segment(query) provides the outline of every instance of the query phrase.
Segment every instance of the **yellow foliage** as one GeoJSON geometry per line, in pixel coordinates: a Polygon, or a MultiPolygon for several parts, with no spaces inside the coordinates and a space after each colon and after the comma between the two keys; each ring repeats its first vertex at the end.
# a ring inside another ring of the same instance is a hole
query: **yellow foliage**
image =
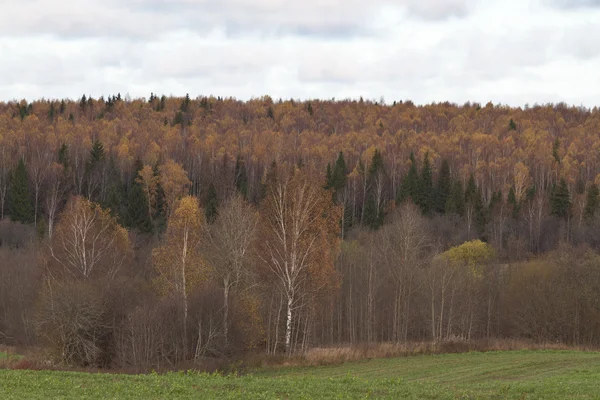
{"type": "Polygon", "coordinates": [[[441,254],[440,257],[454,267],[466,266],[470,269],[474,277],[478,278],[482,276],[484,266],[495,258],[496,253],[492,246],[479,240],[471,240],[473,241],[466,242],[459,246],[454,247],[441,254]]]}

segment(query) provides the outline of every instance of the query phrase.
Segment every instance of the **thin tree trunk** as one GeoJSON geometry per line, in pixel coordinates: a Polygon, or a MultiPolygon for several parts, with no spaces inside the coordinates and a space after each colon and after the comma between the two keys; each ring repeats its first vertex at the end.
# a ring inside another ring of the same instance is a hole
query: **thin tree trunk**
{"type": "Polygon", "coordinates": [[[286,321],[286,325],[285,344],[286,352],[289,356],[291,350],[292,328],[292,314],[293,300],[294,300],[293,296],[293,292],[289,292],[287,296],[287,304],[286,321]]]}

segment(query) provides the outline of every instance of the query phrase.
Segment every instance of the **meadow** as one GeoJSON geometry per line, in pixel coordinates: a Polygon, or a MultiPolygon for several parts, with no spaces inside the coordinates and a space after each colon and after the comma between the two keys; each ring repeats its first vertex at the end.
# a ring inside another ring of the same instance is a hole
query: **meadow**
{"type": "Polygon", "coordinates": [[[265,367],[247,373],[224,375],[189,372],[137,375],[56,371],[0,370],[0,398],[7,399],[77,398],[94,399],[118,398],[123,399],[202,398],[221,399],[357,399],[362,398],[397,399],[600,399],[600,352],[589,352],[558,350],[516,351],[474,352],[459,354],[425,355],[360,361],[328,366],[265,367]]]}

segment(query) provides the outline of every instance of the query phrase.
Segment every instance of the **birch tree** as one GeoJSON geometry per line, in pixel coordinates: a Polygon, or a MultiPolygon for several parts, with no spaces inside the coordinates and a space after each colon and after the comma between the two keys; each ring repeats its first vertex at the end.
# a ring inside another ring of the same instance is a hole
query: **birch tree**
{"type": "Polygon", "coordinates": [[[109,211],[103,209],[95,203],[80,197],[74,197],[70,201],[62,215],[50,243],[50,254],[51,258],[59,268],[55,268],[51,273],[55,273],[66,279],[70,278],[84,280],[92,278],[104,278],[113,279],[130,255],[131,249],[127,231],[117,223],[116,219],[110,215],[109,211]]]}
{"type": "Polygon", "coordinates": [[[187,351],[187,328],[189,301],[190,292],[205,278],[205,264],[200,253],[200,242],[202,238],[202,227],[204,223],[203,213],[198,204],[198,199],[189,195],[180,200],[179,204],[169,219],[163,244],[152,251],[152,261],[157,274],[155,284],[159,292],[165,296],[171,296],[179,302],[182,314],[183,348],[184,358],[187,351]]]}
{"type": "Polygon", "coordinates": [[[292,351],[293,330],[296,324],[299,311],[307,302],[310,294],[327,287],[333,283],[334,270],[334,256],[340,247],[338,242],[340,209],[333,204],[331,194],[323,188],[323,182],[312,175],[296,169],[289,177],[272,182],[267,189],[267,195],[262,212],[262,232],[260,256],[264,264],[275,279],[278,288],[281,292],[286,312],[285,325],[285,350],[289,355],[292,351]]]}

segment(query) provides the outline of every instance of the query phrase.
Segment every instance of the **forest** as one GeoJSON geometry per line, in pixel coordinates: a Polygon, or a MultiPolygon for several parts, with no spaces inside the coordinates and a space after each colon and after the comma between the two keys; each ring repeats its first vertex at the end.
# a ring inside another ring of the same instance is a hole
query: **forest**
{"type": "Polygon", "coordinates": [[[42,348],[55,363],[77,366],[154,368],[254,352],[296,354],[315,346],[343,346],[369,343],[517,338],[542,343],[600,346],[600,110],[557,104],[516,107],[478,103],[416,105],[409,101],[339,100],[275,100],[267,96],[246,101],[217,97],[170,97],[151,94],[149,98],[83,96],[79,99],[0,102],[0,344],[42,348]]]}

